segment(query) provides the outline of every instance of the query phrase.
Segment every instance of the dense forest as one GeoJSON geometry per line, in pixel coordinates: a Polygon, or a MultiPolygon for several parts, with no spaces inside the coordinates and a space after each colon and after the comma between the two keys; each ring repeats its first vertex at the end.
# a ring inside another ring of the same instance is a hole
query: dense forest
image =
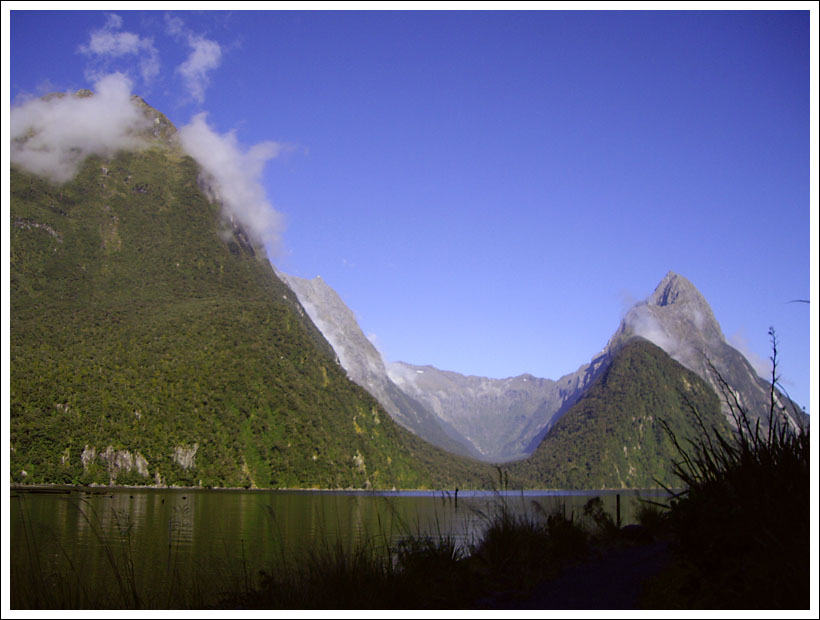
{"type": "Polygon", "coordinates": [[[249,487],[416,488],[490,485],[496,474],[491,467],[453,456],[425,444],[396,425],[371,396],[348,380],[329,345],[308,319],[291,291],[275,276],[262,249],[252,244],[242,229],[221,217],[219,209],[200,190],[197,163],[166,141],[142,152],[122,152],[111,160],[89,157],[73,180],[58,186],[14,168],[11,173],[11,472],[16,482],[158,484],[249,487]]]}

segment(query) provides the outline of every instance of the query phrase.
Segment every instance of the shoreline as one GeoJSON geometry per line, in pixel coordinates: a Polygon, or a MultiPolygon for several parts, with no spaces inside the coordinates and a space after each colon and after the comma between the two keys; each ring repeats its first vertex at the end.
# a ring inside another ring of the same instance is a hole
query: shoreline
{"type": "Polygon", "coordinates": [[[113,491],[139,490],[168,491],[270,492],[348,494],[367,495],[403,495],[436,496],[441,494],[465,497],[477,497],[498,495],[505,496],[574,496],[598,493],[609,495],[616,494],[636,495],[641,493],[658,494],[671,494],[680,492],[682,488],[669,490],[661,487],[649,488],[568,489],[525,489],[505,490],[465,489],[372,489],[356,488],[334,489],[312,488],[265,488],[143,485],[82,485],[51,483],[29,483],[10,483],[10,491],[54,493],[67,493],[89,489],[91,494],[113,491]]]}

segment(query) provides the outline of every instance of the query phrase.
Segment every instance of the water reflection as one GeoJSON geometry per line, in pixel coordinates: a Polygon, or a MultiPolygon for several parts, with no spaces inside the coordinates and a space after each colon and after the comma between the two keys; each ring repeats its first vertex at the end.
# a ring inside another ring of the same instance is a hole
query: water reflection
{"type": "Polygon", "coordinates": [[[169,546],[174,545],[178,547],[185,547],[191,545],[194,539],[194,517],[196,509],[196,499],[193,495],[189,498],[187,495],[175,494],[171,496],[167,508],[168,514],[164,517],[168,524],[168,530],[169,546]]]}
{"type": "MultiPolygon", "coordinates": [[[[11,511],[11,549],[13,584],[21,582],[29,572],[46,569],[51,573],[73,573],[83,587],[104,588],[115,596],[120,586],[112,572],[112,562],[128,564],[140,589],[170,597],[187,579],[206,595],[217,597],[221,590],[238,587],[238,580],[249,582],[281,558],[299,558],[318,545],[354,545],[368,540],[381,548],[396,545],[401,538],[410,535],[449,536],[465,548],[478,540],[490,517],[503,501],[507,509],[520,514],[549,513],[562,505],[577,518],[590,494],[558,496],[526,493],[501,495],[460,492],[456,502],[455,493],[350,493],[131,489],[57,495],[20,492],[11,511]]],[[[623,493],[624,522],[629,522],[636,503],[623,493]]],[[[607,510],[614,514],[615,494],[599,493],[607,510]]]]}

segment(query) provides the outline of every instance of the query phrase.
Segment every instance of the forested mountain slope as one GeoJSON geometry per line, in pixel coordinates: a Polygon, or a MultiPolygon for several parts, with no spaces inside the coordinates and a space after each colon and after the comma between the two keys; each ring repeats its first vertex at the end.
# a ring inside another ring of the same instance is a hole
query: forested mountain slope
{"type": "Polygon", "coordinates": [[[201,191],[199,165],[176,145],[173,126],[162,115],[135,98],[153,127],[147,148],[119,152],[111,157],[88,156],[70,181],[58,185],[13,165],[11,172],[11,313],[10,440],[12,477],[17,481],[209,485],[218,486],[365,488],[409,488],[491,484],[493,469],[433,448],[397,427],[376,401],[348,379],[327,342],[306,315],[291,291],[275,276],[264,252],[201,191]]]}
{"type": "Polygon", "coordinates": [[[664,422],[682,446],[687,446],[686,439],[700,436],[707,429],[729,434],[729,425],[720,410],[720,403],[714,391],[698,375],[682,366],[657,346],[642,338],[634,338],[613,352],[612,361],[580,399],[552,428],[533,454],[528,459],[511,464],[510,471],[516,474],[526,473],[542,485],[551,488],[652,488],[661,484],[673,486],[678,482],[672,474],[672,461],[681,458],[664,427],[664,422]]]}

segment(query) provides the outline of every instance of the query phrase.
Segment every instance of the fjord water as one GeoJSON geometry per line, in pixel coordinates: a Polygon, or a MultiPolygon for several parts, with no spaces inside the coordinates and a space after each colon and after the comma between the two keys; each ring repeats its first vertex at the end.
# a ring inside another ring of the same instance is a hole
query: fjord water
{"type": "MultiPolygon", "coordinates": [[[[599,495],[608,511],[615,516],[616,496],[614,492],[459,492],[419,492],[230,491],[179,489],[91,489],[39,492],[13,488],[10,507],[11,539],[12,595],[37,599],[55,578],[76,597],[77,592],[98,592],[111,599],[111,607],[123,606],[123,591],[138,591],[146,604],[172,607],[181,604],[180,597],[202,605],[215,604],[224,593],[237,592],[255,584],[261,570],[269,569],[282,560],[297,561],[324,543],[350,545],[369,541],[379,548],[394,545],[405,535],[451,536],[466,547],[480,537],[489,516],[503,505],[517,513],[550,512],[563,504],[567,513],[580,517],[585,501],[599,495]]],[[[623,523],[631,522],[639,493],[619,491],[623,523]]],[[[644,491],[639,497],[650,498],[658,494],[644,491]]]]}

